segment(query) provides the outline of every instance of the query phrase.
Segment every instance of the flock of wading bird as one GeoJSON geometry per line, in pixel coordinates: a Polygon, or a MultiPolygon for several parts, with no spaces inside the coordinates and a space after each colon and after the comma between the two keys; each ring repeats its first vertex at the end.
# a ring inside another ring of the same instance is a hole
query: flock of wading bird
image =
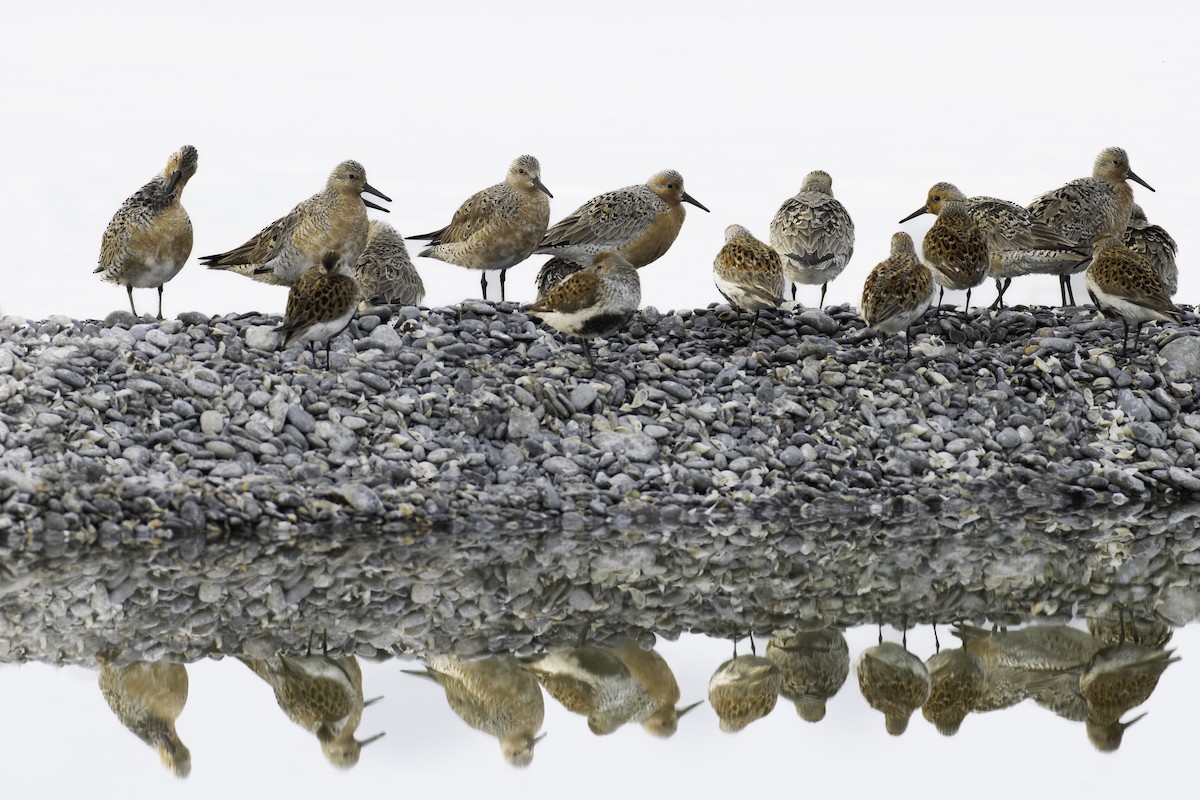
{"type": "MultiPolygon", "coordinates": [[[[1088,631],[1060,624],[1035,624],[1011,631],[956,625],[954,631],[962,646],[941,650],[934,627],[936,653],[924,660],[907,650],[906,634],[900,644],[882,641],[861,651],[856,670],[860,693],[883,716],[888,734],[902,735],[916,710],[944,736],[955,735],[968,715],[1005,709],[1028,699],[1066,719],[1085,724],[1090,742],[1102,752],[1119,748],[1125,731],[1146,714],[1122,722],[1122,717],[1148,700],[1166,669],[1180,659],[1167,647],[1173,629],[1159,618],[1130,618],[1122,614],[1088,619],[1088,631]]],[[[440,685],[453,712],[471,727],[497,739],[505,760],[518,767],[531,764],[544,721],[543,691],[570,711],[585,718],[592,733],[605,736],[630,723],[657,737],[672,737],[682,717],[701,703],[680,706],[681,691],[670,666],[659,653],[630,639],[608,645],[582,643],[526,657],[502,654],[470,658],[428,654],[421,657],[422,670],[403,670],[440,685]]],[[[826,717],[827,702],[840,691],[850,673],[850,653],[845,635],[836,627],[805,626],[772,634],[763,656],[736,652],[714,670],[707,687],[708,701],[725,733],[735,733],[771,713],[780,697],[793,703],[800,718],[815,724],[826,717]]],[[[357,765],[363,747],[384,735],[355,738],[364,710],[380,698],[364,699],[362,672],[355,655],[312,654],[311,644],[305,655],[278,655],[263,659],[237,658],[273,689],[277,703],[291,720],[316,736],[326,760],[342,769],[357,765]]],[[[164,766],[182,778],[191,772],[191,754],[175,729],[189,692],[186,665],[165,661],[116,664],[101,659],[100,691],[123,724],[157,750],[164,766]]]]}
{"type": "MultiPolygon", "coordinates": [[[[889,257],[874,268],[865,283],[860,311],[871,329],[882,334],[906,333],[906,350],[912,355],[906,330],[930,308],[934,286],[969,292],[991,276],[997,283],[999,307],[1013,277],[1035,273],[1059,275],[1064,303],[1075,302],[1069,277],[1085,269],[1088,294],[1104,315],[1123,321],[1126,353],[1130,324],[1180,319],[1180,309],[1170,300],[1177,286],[1176,243],[1161,227],[1149,224],[1134,200],[1130,180],[1154,190],[1131,170],[1126,151],[1110,146],[1097,155],[1092,174],[1040,195],[1027,207],[989,197],[966,197],[954,184],[939,182],[929,190],[925,204],[900,223],[927,212],[938,217],[924,238],[920,260],[908,233],[894,233],[889,257]]],[[[538,274],[538,299],[522,308],[560,331],[580,338],[589,363],[595,368],[588,340],[621,330],[641,303],[638,269],[662,257],[680,232],[687,203],[709,210],[685,191],[682,176],[672,169],[655,173],[646,183],[599,194],[551,227],[549,198],[537,158],[524,154],[510,164],[505,180],[468,197],[444,228],[407,238],[430,243],[419,255],[482,271],[481,288],[487,298],[487,270],[498,270],[503,301],[506,270],[536,253],[552,255],[538,274]]],[[[326,341],[346,327],[360,305],[421,303],[425,292],[400,235],[388,224],[367,218],[366,207],[387,211],[361,194],[391,200],[369,184],[361,164],[346,160],[333,169],[323,191],[302,202],[239,247],[199,259],[210,269],[230,270],[262,282],[291,287],[281,330],[284,344],[326,341]]],[[[854,227],[849,214],[832,193],[832,177],[820,170],[807,174],[799,192],[781,205],[770,224],[769,245],[740,225],[729,225],[713,266],[716,287],[735,308],[756,314],[783,304],[785,285],[820,284],[822,306],[827,285],[843,271],[854,250],[854,227]]],[[[132,288],[158,288],[161,320],[163,285],[180,271],[192,251],[192,225],[179,197],[197,168],[197,150],[189,144],[171,155],[164,170],[123,203],[105,230],[97,273],[127,289],[134,315],[132,288]]]]}

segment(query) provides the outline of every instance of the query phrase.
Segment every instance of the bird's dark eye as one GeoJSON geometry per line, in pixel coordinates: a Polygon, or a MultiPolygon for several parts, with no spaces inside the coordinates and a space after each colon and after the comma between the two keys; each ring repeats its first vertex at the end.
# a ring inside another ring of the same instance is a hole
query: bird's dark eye
{"type": "Polygon", "coordinates": [[[940,202],[942,198],[940,196],[936,195],[933,197],[934,202],[940,202]]]}

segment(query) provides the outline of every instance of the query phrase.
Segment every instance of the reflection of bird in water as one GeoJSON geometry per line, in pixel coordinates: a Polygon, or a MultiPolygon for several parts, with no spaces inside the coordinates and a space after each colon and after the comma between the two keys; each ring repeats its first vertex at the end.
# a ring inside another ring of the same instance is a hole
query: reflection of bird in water
{"type": "Polygon", "coordinates": [[[570,711],[587,717],[589,728],[596,736],[609,734],[638,715],[650,716],[655,708],[643,689],[625,664],[610,648],[590,645],[553,650],[522,660],[524,666],[551,696],[570,711]]]}
{"type": "Polygon", "coordinates": [[[533,758],[535,745],[542,737],[536,736],[543,723],[544,705],[541,691],[535,678],[511,655],[498,655],[473,659],[462,659],[446,655],[422,658],[428,671],[406,671],[410,674],[428,677],[443,687],[452,710],[470,726],[499,739],[504,758],[515,766],[528,766],[533,758]]]}
{"type": "Polygon", "coordinates": [[[857,672],[861,692],[871,707],[884,713],[888,733],[895,736],[903,734],[907,727],[910,715],[928,699],[931,689],[930,675],[924,663],[916,656],[908,652],[906,647],[882,640],[882,629],[880,625],[879,644],[864,651],[859,660],[857,672]]]}
{"type": "Polygon", "coordinates": [[[778,667],[782,680],[780,692],[784,698],[793,702],[799,716],[810,722],[818,722],[825,717],[827,700],[835,695],[847,678],[849,670],[849,654],[847,642],[841,631],[831,628],[812,631],[781,631],[767,644],[766,657],[778,667]]]}
{"type": "Polygon", "coordinates": [[[959,625],[954,628],[954,634],[963,640],[963,649],[983,662],[987,668],[1000,667],[1028,670],[1068,670],[1086,663],[1103,645],[1086,631],[1063,625],[1035,625],[1013,631],[990,631],[967,625],[959,625]]]}
{"type": "Polygon", "coordinates": [[[720,720],[720,728],[723,732],[732,733],[739,731],[752,722],[766,716],[775,706],[783,681],[778,667],[768,659],[756,655],[752,636],[751,638],[752,655],[737,656],[734,644],[734,656],[720,665],[711,677],[708,688],[709,701],[720,720]]]}
{"type": "Polygon", "coordinates": [[[1143,618],[1127,617],[1121,613],[1114,617],[1110,614],[1099,617],[1090,617],[1087,622],[1089,632],[1105,645],[1128,643],[1141,645],[1152,648],[1162,648],[1171,640],[1173,631],[1169,623],[1157,618],[1143,618]]]}
{"type": "Polygon", "coordinates": [[[672,671],[663,657],[652,649],[644,649],[635,641],[628,641],[610,649],[624,664],[650,701],[645,707],[649,713],[638,712],[631,716],[630,721],[640,723],[645,730],[653,735],[665,738],[675,734],[679,718],[698,706],[699,702],[680,708],[676,707],[680,697],[680,691],[672,671]]]}
{"type": "Polygon", "coordinates": [[[979,659],[962,648],[956,648],[938,652],[925,661],[931,683],[930,694],[922,706],[922,713],[926,720],[934,724],[941,735],[950,736],[955,734],[968,713],[975,710],[984,694],[986,683],[985,670],[979,659]]]}
{"type": "Polygon", "coordinates": [[[350,768],[358,762],[361,748],[385,735],[381,733],[360,741],[354,737],[363,709],[379,698],[364,702],[361,671],[355,656],[332,657],[325,655],[286,656],[281,655],[265,659],[238,658],[272,687],[278,704],[292,721],[317,736],[323,753],[332,764],[341,768],[350,768]]]}
{"type": "Polygon", "coordinates": [[[184,665],[165,661],[149,662],[137,661],[124,666],[115,666],[101,658],[99,683],[102,694],[110,707],[124,725],[144,742],[155,748],[165,767],[181,778],[189,776],[191,766],[190,751],[180,740],[175,727],[175,722],[185,706],[188,692],[188,679],[184,665]]]}
{"type": "Polygon", "coordinates": [[[1084,669],[1079,679],[1079,690],[1087,703],[1087,726],[1089,738],[1097,749],[1107,752],[1119,747],[1125,729],[1142,717],[1136,718],[1127,723],[1119,722],[1122,715],[1146,701],[1155,689],[1164,670],[1180,658],[1172,658],[1173,650],[1159,650],[1135,644],[1127,643],[1109,646],[1096,653],[1084,669]]]}

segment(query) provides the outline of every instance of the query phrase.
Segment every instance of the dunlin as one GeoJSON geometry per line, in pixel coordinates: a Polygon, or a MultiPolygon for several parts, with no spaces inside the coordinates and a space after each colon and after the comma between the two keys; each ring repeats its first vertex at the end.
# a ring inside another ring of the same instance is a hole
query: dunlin
{"type": "Polygon", "coordinates": [[[339,657],[324,655],[287,656],[281,655],[266,659],[238,658],[272,687],[278,705],[292,721],[317,737],[326,758],[337,767],[350,768],[359,762],[361,749],[384,735],[380,733],[363,740],[356,740],[355,735],[364,708],[375,701],[364,701],[361,670],[354,655],[339,657]]]}
{"type": "Polygon", "coordinates": [[[360,309],[382,304],[393,304],[405,306],[418,306],[423,301],[425,293],[423,282],[412,263],[403,240],[397,231],[385,221],[371,219],[369,223],[367,245],[353,267],[353,276],[358,285],[361,298],[360,309]]]}
{"type": "Polygon", "coordinates": [[[861,693],[871,707],[884,713],[887,733],[898,737],[906,731],[910,715],[927,701],[931,690],[931,679],[925,664],[903,646],[883,641],[880,630],[879,643],[863,651],[857,666],[857,675],[861,693]]]}
{"type": "Polygon", "coordinates": [[[1133,206],[1129,224],[1122,236],[1122,242],[1134,252],[1144,256],[1155,266],[1159,273],[1165,290],[1170,297],[1175,295],[1178,285],[1178,269],[1176,264],[1177,244],[1167,231],[1160,226],[1149,223],[1143,210],[1136,202],[1133,206]]]}
{"type": "Polygon", "coordinates": [[[631,715],[630,721],[640,723],[645,731],[661,738],[668,738],[676,732],[680,718],[696,707],[699,703],[678,707],[680,691],[673,672],[662,656],[652,649],[644,649],[635,641],[626,641],[610,649],[621,660],[646,696],[647,700],[640,709],[631,715]]]}
{"type": "Polygon", "coordinates": [[[556,330],[581,339],[581,346],[589,364],[595,373],[596,367],[588,342],[591,338],[608,336],[621,329],[638,309],[641,297],[640,282],[636,270],[630,262],[618,253],[609,251],[598,254],[590,267],[570,275],[533,303],[522,307],[524,312],[539,317],[556,330]]]}
{"type": "Polygon", "coordinates": [[[486,270],[500,270],[500,299],[505,300],[505,278],[507,269],[523,261],[532,254],[546,233],[549,220],[549,199],[552,195],[542,182],[540,164],[532,155],[521,155],[510,164],[505,180],[474,194],[459,207],[446,227],[430,233],[406,237],[410,239],[430,241],[430,246],[418,255],[481,271],[481,289],[486,300],[486,270]]]}
{"type": "Polygon", "coordinates": [[[931,303],[934,285],[932,273],[917,257],[912,239],[906,232],[896,232],[891,239],[891,252],[888,258],[874,267],[864,285],[862,300],[862,314],[869,326],[884,334],[905,333],[906,353],[911,357],[911,344],[908,328],[925,313],[931,303]]]}
{"type": "Polygon", "coordinates": [[[925,661],[931,684],[930,694],[922,705],[922,714],[942,735],[951,736],[957,732],[966,716],[977,707],[985,692],[986,680],[985,670],[980,660],[960,647],[937,652],[925,661]]]}
{"type": "Polygon", "coordinates": [[[211,269],[230,270],[269,284],[292,285],[310,268],[320,264],[326,252],[335,252],[349,264],[356,263],[366,245],[368,233],[367,207],[388,211],[360,196],[366,192],[390,202],[389,198],[367,183],[365,169],[357,161],[347,160],[333,169],[323,191],[300,203],[285,216],[269,225],[243,245],[227,252],[201,257],[201,263],[211,269]]]}
{"type": "Polygon", "coordinates": [[[1107,646],[1098,652],[1086,666],[1079,679],[1079,690],[1087,702],[1087,726],[1089,738],[1097,749],[1104,751],[1114,750],[1120,745],[1124,730],[1141,717],[1122,724],[1119,717],[1148,700],[1165,669],[1180,659],[1172,656],[1174,651],[1157,649],[1126,643],[1107,646]]]}
{"type": "Polygon", "coordinates": [[[782,684],[782,677],[779,669],[772,661],[754,654],[737,656],[735,643],[733,658],[722,663],[713,674],[708,685],[708,699],[719,719],[720,730],[727,733],[736,733],[752,722],[766,716],[775,707],[782,684]]]}
{"type": "Polygon", "coordinates": [[[359,298],[359,289],[344,260],[337,252],[327,252],[321,264],[310,268],[290,289],[283,323],[278,329],[283,335],[282,347],[286,348],[296,342],[326,342],[326,367],[329,363],[329,340],[345,328],[355,313],[359,298]]]}
{"type": "Polygon", "coordinates": [[[505,759],[514,766],[527,766],[532,762],[535,744],[543,737],[537,736],[544,719],[544,705],[541,690],[535,678],[511,655],[494,655],[482,658],[463,659],[452,656],[430,656],[422,659],[427,671],[408,671],[412,674],[427,677],[442,687],[452,710],[471,727],[498,739],[505,759]]]}
{"type": "Polygon", "coordinates": [[[770,244],[782,257],[785,276],[792,282],[792,300],[796,298],[796,284],[821,285],[820,304],[823,308],[828,283],[841,273],[852,256],[854,244],[854,225],[846,209],[832,194],[832,179],[828,173],[818,170],[809,173],[803,181],[799,192],[781,205],[771,221],[769,232],[770,244]]]}
{"type": "MultiPolygon", "coordinates": [[[[1128,226],[1133,206],[1133,192],[1126,180],[1133,180],[1153,192],[1151,187],[1131,170],[1128,155],[1120,147],[1109,147],[1100,152],[1094,163],[1092,176],[1071,181],[1063,186],[1040,195],[1028,206],[1034,221],[1044,224],[1085,252],[1090,254],[1095,238],[1107,234],[1121,236],[1128,226]]],[[[1069,294],[1071,305],[1075,302],[1070,280],[1071,275],[1087,267],[1084,261],[1065,271],[1055,271],[1050,274],[1059,274],[1064,306],[1069,294]]]]}
{"type": "Polygon", "coordinates": [[[177,275],[190,255],[193,241],[193,230],[189,216],[180,203],[184,187],[197,170],[198,154],[195,147],[185,145],[169,157],[166,167],[136,193],[124,201],[109,223],[103,235],[98,267],[93,272],[102,273],[103,280],[126,286],[132,313],[137,316],[133,301],[133,288],[158,288],[158,319],[162,319],[162,301],[163,285],[177,275]]]}
{"type": "Polygon", "coordinates": [[[753,338],[759,314],[763,309],[777,308],[783,300],[784,280],[782,264],[779,254],[740,225],[729,225],[725,231],[725,243],[716,256],[713,267],[715,284],[722,295],[738,310],[751,312],[755,315],[750,334],[753,338]]]}
{"type": "Polygon", "coordinates": [[[175,724],[185,705],[188,694],[188,678],[184,665],[165,661],[149,662],[138,661],[119,667],[101,658],[101,668],[99,682],[102,694],[109,706],[123,724],[144,742],[156,750],[164,766],[177,776],[182,778],[189,776],[191,765],[190,752],[177,735],[175,724]]]}
{"type": "Polygon", "coordinates": [[[626,187],[594,197],[565,218],[549,228],[535,252],[553,255],[581,266],[589,264],[596,255],[605,251],[616,251],[635,267],[643,267],[663,256],[677,237],[685,217],[684,203],[689,203],[703,210],[709,210],[685,191],[682,176],[673,169],[655,173],[645,184],[626,187]]]}
{"type": "Polygon", "coordinates": [[[812,631],[782,631],[767,644],[765,656],[779,668],[781,679],[780,695],[793,702],[798,715],[809,722],[817,722],[825,718],[827,701],[834,696],[844,683],[849,673],[849,655],[847,643],[841,631],[831,628],[812,631]]]}
{"type": "MultiPolygon", "coordinates": [[[[932,272],[935,281],[941,288],[938,304],[939,310],[945,289],[966,290],[967,296],[964,311],[969,310],[971,288],[979,285],[986,279],[991,262],[986,241],[980,228],[969,212],[964,197],[955,189],[955,197],[941,196],[937,219],[923,238],[922,255],[925,263],[932,272]]],[[[899,221],[905,222],[927,212],[924,206],[899,221]]],[[[942,186],[953,188],[951,184],[937,184],[934,189],[942,186]]]]}
{"type": "Polygon", "coordinates": [[[1182,312],[1170,299],[1160,274],[1145,256],[1139,255],[1124,245],[1116,235],[1107,234],[1097,238],[1093,246],[1092,260],[1085,273],[1085,284],[1092,301],[1105,317],[1121,319],[1124,331],[1123,342],[1124,354],[1128,356],[1128,334],[1130,323],[1135,323],[1135,347],[1139,342],[1142,323],[1150,320],[1180,321],[1182,312]]]}

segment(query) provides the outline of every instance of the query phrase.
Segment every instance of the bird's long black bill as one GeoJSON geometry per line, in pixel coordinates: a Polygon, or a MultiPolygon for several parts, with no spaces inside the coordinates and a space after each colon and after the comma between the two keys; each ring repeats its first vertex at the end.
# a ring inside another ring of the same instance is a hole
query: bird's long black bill
{"type": "Polygon", "coordinates": [[[711,213],[709,209],[694,198],[685,192],[684,192],[681,198],[683,202],[687,202],[707,212],[711,213]]]}
{"type": "Polygon", "coordinates": [[[386,213],[390,213],[390,210],[363,198],[363,202],[366,207],[382,211],[386,213]]]}
{"type": "Polygon", "coordinates": [[[905,217],[900,220],[898,224],[906,222],[915,218],[927,212],[926,207],[922,207],[905,217]]]}

